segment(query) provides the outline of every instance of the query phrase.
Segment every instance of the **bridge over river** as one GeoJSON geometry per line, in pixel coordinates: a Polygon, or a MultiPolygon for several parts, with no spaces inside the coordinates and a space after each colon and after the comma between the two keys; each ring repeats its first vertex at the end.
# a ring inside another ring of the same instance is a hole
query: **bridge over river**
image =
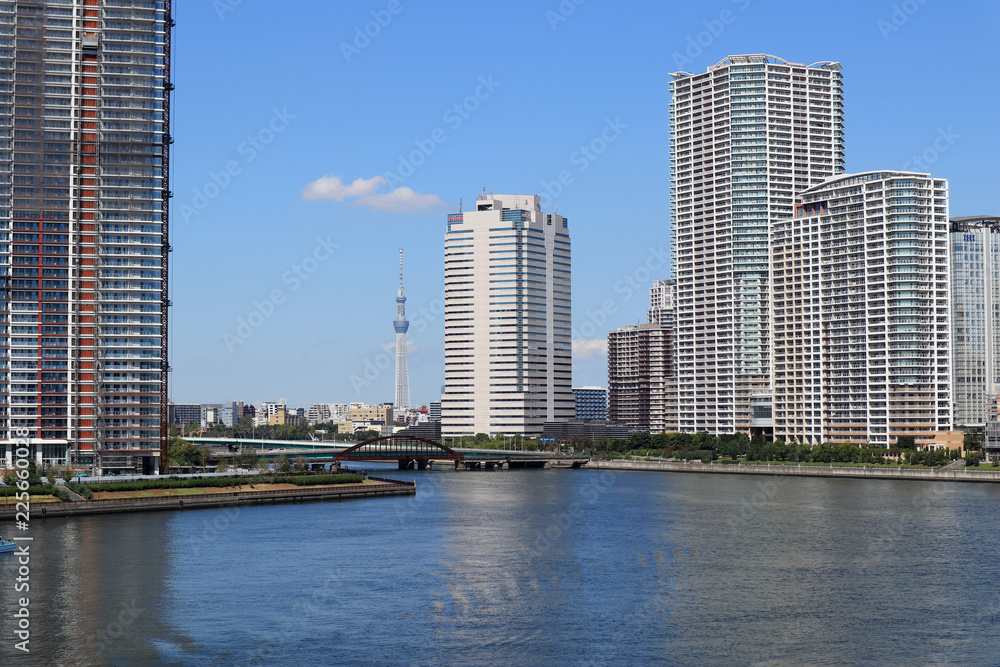
{"type": "Polygon", "coordinates": [[[311,462],[373,462],[397,461],[399,469],[422,469],[449,465],[470,470],[512,468],[540,468],[545,467],[578,468],[590,461],[588,456],[568,455],[526,451],[473,448],[451,448],[439,442],[413,436],[393,435],[360,442],[301,441],[234,438],[190,437],[184,439],[192,444],[219,449],[225,446],[233,456],[247,449],[251,449],[264,459],[275,459],[282,455],[303,458],[311,462]]]}

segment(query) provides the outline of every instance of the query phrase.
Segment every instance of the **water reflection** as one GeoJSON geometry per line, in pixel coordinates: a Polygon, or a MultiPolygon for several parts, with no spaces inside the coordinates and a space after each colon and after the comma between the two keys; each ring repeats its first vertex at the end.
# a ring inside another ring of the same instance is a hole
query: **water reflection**
{"type": "MultiPolygon", "coordinates": [[[[1000,593],[990,577],[998,571],[1000,537],[994,517],[1000,486],[905,482],[582,471],[424,472],[393,474],[418,480],[417,497],[130,515],[113,515],[32,523],[32,655],[15,661],[10,644],[0,646],[0,664],[357,665],[414,664],[730,664],[734,665],[995,663],[1000,593]]],[[[0,577],[12,582],[17,560],[0,556],[0,577]]],[[[13,610],[15,592],[7,585],[0,594],[6,610],[13,610]]],[[[10,636],[9,613],[2,618],[4,636],[10,636]]]]}
{"type": "MultiPolygon", "coordinates": [[[[30,655],[16,655],[10,646],[3,646],[4,663],[51,665],[155,664],[158,656],[150,641],[177,634],[164,623],[163,612],[170,564],[166,552],[168,513],[144,513],[140,514],[35,520],[31,524],[30,598],[31,628],[30,655]]],[[[0,579],[13,582],[17,559],[7,556],[0,559],[0,579]]],[[[7,609],[11,609],[17,595],[12,587],[5,586],[1,595],[7,609]]]]}

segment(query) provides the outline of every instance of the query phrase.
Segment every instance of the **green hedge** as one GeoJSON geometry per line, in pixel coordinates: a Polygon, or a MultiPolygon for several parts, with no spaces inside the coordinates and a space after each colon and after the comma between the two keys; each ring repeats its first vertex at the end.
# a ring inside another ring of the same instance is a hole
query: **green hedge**
{"type": "MultiPolygon", "coordinates": [[[[48,485],[32,486],[27,489],[29,495],[53,495],[53,485],[48,485]]],[[[0,488],[0,497],[7,497],[14,496],[20,492],[15,486],[4,486],[0,488]]]]}
{"type": "Polygon", "coordinates": [[[270,476],[194,478],[180,479],[145,480],[125,482],[106,482],[71,485],[72,489],[84,495],[77,487],[82,487],[90,492],[97,491],[136,491],[160,489],[193,488],[213,488],[239,486],[248,487],[261,484],[281,484],[285,483],[303,486],[342,484],[357,484],[362,482],[364,478],[362,474],[335,474],[331,475],[301,476],[270,476]]]}

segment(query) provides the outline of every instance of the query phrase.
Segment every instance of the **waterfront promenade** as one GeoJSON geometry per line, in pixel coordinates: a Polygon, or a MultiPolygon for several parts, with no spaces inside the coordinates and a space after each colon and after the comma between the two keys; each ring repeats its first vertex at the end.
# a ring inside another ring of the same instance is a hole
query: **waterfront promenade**
{"type": "MultiPolygon", "coordinates": [[[[302,487],[294,489],[258,490],[190,495],[180,495],[140,498],[129,498],[72,502],[36,502],[30,504],[30,518],[59,517],[111,513],[210,508],[318,501],[323,500],[345,500],[369,497],[411,495],[416,494],[416,483],[412,481],[389,480],[369,477],[369,483],[332,486],[302,487]]],[[[0,521],[14,520],[16,508],[14,504],[0,506],[0,521]]]]}
{"type": "Polygon", "coordinates": [[[726,464],[715,462],[708,464],[700,462],[677,462],[617,459],[609,460],[592,459],[585,467],[605,470],[671,472],[758,475],[794,475],[798,476],[935,481],[1000,483],[1000,471],[960,469],[952,470],[938,470],[913,468],[828,466],[784,464],[726,464]]]}

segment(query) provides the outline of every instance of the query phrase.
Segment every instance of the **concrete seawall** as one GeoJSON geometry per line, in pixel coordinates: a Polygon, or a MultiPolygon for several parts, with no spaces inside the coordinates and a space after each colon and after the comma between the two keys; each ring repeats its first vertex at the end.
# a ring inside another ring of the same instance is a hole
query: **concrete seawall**
{"type": "Polygon", "coordinates": [[[974,471],[966,469],[947,471],[923,469],[858,467],[814,466],[752,464],[744,465],[715,463],[711,464],[657,461],[627,460],[616,459],[612,460],[593,460],[583,467],[608,470],[641,471],[760,475],[791,475],[815,477],[835,477],[877,479],[940,481],[986,483],[1000,483],[1000,471],[974,471]]]}
{"type": "MultiPolygon", "coordinates": [[[[317,501],[322,500],[345,500],[358,498],[382,496],[413,495],[417,492],[415,482],[388,480],[380,480],[378,485],[351,484],[334,487],[303,487],[296,489],[219,493],[211,494],[74,502],[30,503],[31,519],[108,513],[189,509],[317,501]]],[[[0,521],[15,520],[16,506],[11,504],[0,507],[0,521]]]]}

